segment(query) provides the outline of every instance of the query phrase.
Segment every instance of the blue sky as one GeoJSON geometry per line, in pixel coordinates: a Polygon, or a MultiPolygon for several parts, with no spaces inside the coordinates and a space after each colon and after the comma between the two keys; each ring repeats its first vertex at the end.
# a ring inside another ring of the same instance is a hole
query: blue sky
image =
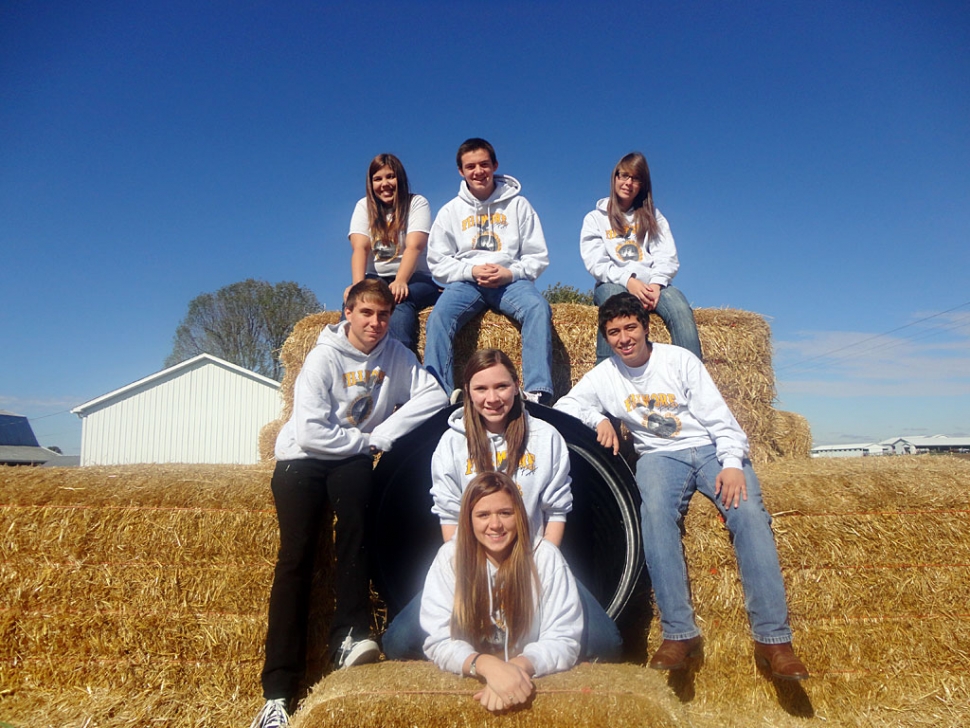
{"type": "Polygon", "coordinates": [[[41,443],[80,452],[80,422],[70,408],[161,369],[191,298],[249,277],[306,284],[331,309],[349,280],[348,223],[371,157],[387,150],[402,158],[413,186],[436,210],[457,192],[456,147],[468,136],[484,136],[496,146],[501,171],[517,177],[543,221],[552,262],[538,283],[592,287],[577,250],[582,217],[606,193],[615,160],[632,149],[642,150],[650,162],[657,205],[670,222],[682,262],[676,283],[696,307],[734,307],[762,313],[773,326],[780,407],[808,416],[816,443],[874,440],[901,434],[970,434],[970,13],[966,2],[838,2],[518,3],[411,2],[20,2],[0,3],[0,408],[29,416],[41,443]]]}

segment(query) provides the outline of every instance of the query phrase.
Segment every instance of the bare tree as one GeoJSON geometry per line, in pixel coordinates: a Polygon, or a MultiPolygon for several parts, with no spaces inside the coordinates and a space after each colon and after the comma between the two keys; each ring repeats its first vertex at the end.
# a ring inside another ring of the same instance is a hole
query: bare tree
{"type": "Polygon", "coordinates": [[[273,285],[261,280],[248,279],[224,287],[213,293],[206,293],[196,297],[189,304],[188,313],[176,329],[172,352],[165,361],[165,366],[171,366],[201,353],[208,353],[279,381],[284,373],[278,358],[279,352],[296,322],[310,313],[321,310],[321,304],[310,290],[293,282],[285,281],[273,285]]]}

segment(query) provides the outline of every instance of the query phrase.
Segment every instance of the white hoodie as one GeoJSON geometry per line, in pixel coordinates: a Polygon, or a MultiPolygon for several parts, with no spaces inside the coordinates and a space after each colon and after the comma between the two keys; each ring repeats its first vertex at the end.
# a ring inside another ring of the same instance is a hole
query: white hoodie
{"type": "Polygon", "coordinates": [[[410,431],[432,414],[448,404],[447,397],[434,378],[420,365],[412,352],[390,336],[385,336],[368,355],[352,345],[347,337],[348,321],[326,326],[319,336],[316,345],[308,354],[294,386],[293,414],[280,431],[276,443],[275,454],[278,461],[311,458],[337,460],[369,452],[371,446],[382,451],[389,451],[394,440],[410,431]]]}
{"type": "Polygon", "coordinates": [[[653,343],[651,354],[645,366],[635,369],[629,368],[615,355],[597,365],[578,382],[569,393],[556,403],[555,408],[574,416],[593,429],[608,415],[618,418],[627,425],[633,437],[637,453],[672,451],[714,444],[722,467],[742,468],[742,460],[748,455],[748,441],[703,364],[694,354],[678,346],[653,343]]]}
{"type": "MultiPolygon", "coordinates": [[[[572,501],[569,453],[564,439],[554,427],[543,421],[532,417],[526,412],[527,435],[526,450],[514,477],[522,496],[533,536],[543,536],[544,524],[551,521],[565,522],[567,513],[572,510],[572,501]]],[[[432,458],[432,483],[431,492],[434,502],[432,512],[438,515],[442,524],[457,525],[462,495],[468,484],[477,474],[468,453],[465,425],[462,408],[449,415],[449,429],[442,436],[432,458]]],[[[489,434],[489,443],[493,456],[493,462],[500,458],[504,461],[508,448],[502,434],[489,434]]]]}
{"type": "Polygon", "coordinates": [[[655,209],[655,215],[659,228],[657,236],[645,239],[642,245],[638,243],[632,214],[627,214],[628,227],[624,235],[619,235],[612,229],[607,210],[609,199],[604,197],[597,204],[596,208],[585,216],[582,228],[580,244],[581,256],[587,269],[599,283],[611,282],[625,287],[632,274],[644,283],[668,286],[678,271],[679,265],[676,248],[668,223],[661,213],[655,209]]]}
{"type": "Polygon", "coordinates": [[[445,205],[438,213],[432,226],[428,246],[428,263],[434,279],[443,284],[461,281],[474,282],[472,267],[490,262],[511,269],[514,280],[535,280],[549,264],[548,253],[540,221],[530,203],[520,195],[521,186],[515,178],[505,175],[494,175],[495,189],[487,200],[481,201],[471,194],[463,180],[460,184],[459,194],[445,205]]]}
{"type": "MultiPolygon", "coordinates": [[[[533,621],[522,645],[508,645],[508,634],[496,624],[495,633],[503,654],[498,655],[507,661],[519,655],[525,656],[535,668],[537,677],[570,669],[578,660],[584,617],[575,580],[559,550],[545,539],[538,539],[534,549],[534,557],[540,581],[540,588],[533,621]]],[[[425,655],[443,670],[461,675],[464,661],[477,650],[468,642],[451,638],[451,619],[454,607],[456,577],[454,564],[456,541],[452,539],[440,548],[426,579],[421,602],[420,625],[428,634],[424,644],[425,655]]],[[[487,574],[493,586],[496,570],[489,562],[487,574]]]]}

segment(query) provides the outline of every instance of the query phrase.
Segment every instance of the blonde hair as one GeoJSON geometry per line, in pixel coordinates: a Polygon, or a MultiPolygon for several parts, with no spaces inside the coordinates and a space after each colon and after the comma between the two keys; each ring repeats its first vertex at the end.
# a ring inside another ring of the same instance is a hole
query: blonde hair
{"type": "Polygon", "coordinates": [[[518,487],[512,479],[503,473],[491,471],[478,474],[468,485],[463,495],[456,539],[455,566],[456,581],[454,605],[451,622],[451,638],[467,641],[479,652],[490,649],[489,636],[493,633],[492,611],[496,606],[503,617],[510,647],[519,644],[529,633],[535,614],[535,606],[541,587],[532,551],[532,540],[525,508],[518,487]],[[475,536],[472,520],[475,506],[482,498],[500,492],[507,493],[512,500],[516,523],[516,537],[508,557],[498,566],[493,589],[489,581],[487,559],[484,548],[475,536]]]}

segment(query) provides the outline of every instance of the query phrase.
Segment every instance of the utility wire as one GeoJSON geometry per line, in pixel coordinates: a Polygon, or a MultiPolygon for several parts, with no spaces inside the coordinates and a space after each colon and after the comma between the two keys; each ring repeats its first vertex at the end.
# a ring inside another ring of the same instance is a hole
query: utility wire
{"type": "MultiPolygon", "coordinates": [[[[878,334],[872,335],[858,341],[787,364],[781,367],[776,367],[776,372],[802,366],[806,363],[822,359],[831,359],[833,354],[860,346],[865,343],[897,332],[940,317],[966,307],[970,305],[970,300],[952,308],[931,315],[878,334]]],[[[898,342],[885,342],[879,345],[856,352],[851,356],[857,356],[870,351],[897,343],[898,342]]],[[[959,322],[954,326],[958,327],[964,325],[964,322],[959,322]]]]}

